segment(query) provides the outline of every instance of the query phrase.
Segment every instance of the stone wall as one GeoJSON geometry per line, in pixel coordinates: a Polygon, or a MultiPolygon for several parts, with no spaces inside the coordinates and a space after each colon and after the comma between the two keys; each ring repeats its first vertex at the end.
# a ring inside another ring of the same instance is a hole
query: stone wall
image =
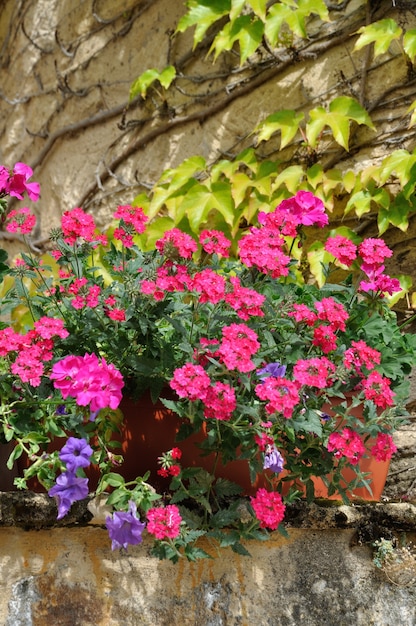
{"type": "MultiPolygon", "coordinates": [[[[404,564],[393,581],[373,565],[371,541],[381,536],[406,534],[407,542],[416,536],[416,507],[410,504],[347,506],[325,506],[299,504],[288,511],[288,539],[276,533],[269,542],[246,544],[252,556],[244,557],[224,549],[217,558],[191,563],[185,561],[175,564],[151,558],[147,541],[124,552],[111,552],[107,532],[88,514],[85,503],[80,503],[66,525],[55,526],[56,506],[44,496],[25,494],[3,494],[0,498],[0,622],[6,626],[133,626],[254,626],[413,626],[416,622],[416,565],[411,571],[404,564]]],[[[214,555],[213,548],[204,544],[204,548],[214,555]]]]}

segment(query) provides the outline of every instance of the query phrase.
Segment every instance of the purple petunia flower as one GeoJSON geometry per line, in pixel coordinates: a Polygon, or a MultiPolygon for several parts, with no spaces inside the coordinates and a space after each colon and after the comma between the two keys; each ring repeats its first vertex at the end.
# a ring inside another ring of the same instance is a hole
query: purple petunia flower
{"type": "Polygon", "coordinates": [[[85,439],[78,439],[74,437],[69,437],[66,443],[59,453],[60,460],[65,463],[69,471],[74,473],[80,467],[88,467],[91,462],[91,455],[93,454],[93,450],[85,439]]]}
{"type": "Polygon", "coordinates": [[[275,446],[270,445],[267,448],[265,453],[263,469],[269,469],[276,473],[280,473],[283,469],[284,464],[284,460],[282,456],[275,446]]]}
{"type": "Polygon", "coordinates": [[[281,365],[278,361],[273,363],[268,363],[265,367],[261,369],[256,372],[259,377],[263,380],[271,376],[278,378],[280,377],[284,377],[286,372],[286,365],[281,365]]]}
{"type": "Polygon", "coordinates": [[[126,550],[129,544],[134,545],[142,542],[142,534],[146,524],[137,517],[137,508],[134,502],[130,500],[129,505],[129,511],[127,512],[115,511],[113,515],[106,518],[106,526],[108,530],[110,539],[112,540],[112,550],[124,548],[126,550]]]}
{"type": "Polygon", "coordinates": [[[58,514],[57,519],[62,519],[68,512],[72,504],[76,501],[84,499],[88,494],[88,478],[77,477],[74,473],[68,471],[63,473],[56,478],[56,484],[49,490],[48,495],[51,496],[56,496],[58,500],[58,514]]]}

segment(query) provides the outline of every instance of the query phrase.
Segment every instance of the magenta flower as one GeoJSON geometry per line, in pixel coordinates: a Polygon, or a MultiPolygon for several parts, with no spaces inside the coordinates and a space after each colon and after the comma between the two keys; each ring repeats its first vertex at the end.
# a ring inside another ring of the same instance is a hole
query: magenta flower
{"type": "Polygon", "coordinates": [[[146,524],[137,517],[137,508],[134,502],[130,500],[128,512],[117,511],[106,518],[106,526],[108,530],[109,536],[112,541],[112,550],[120,549],[122,548],[127,549],[128,545],[135,545],[142,542],[142,534],[145,528],[146,524]]]}
{"type": "MultiPolygon", "coordinates": [[[[28,182],[29,178],[33,175],[33,170],[27,165],[21,162],[19,162],[14,165],[13,173],[8,179],[4,188],[8,194],[22,200],[25,192],[27,193],[30,199],[34,202],[38,200],[40,193],[40,185],[36,182],[28,182]]],[[[4,186],[4,171],[2,177],[4,186]]]]}
{"type": "Polygon", "coordinates": [[[329,452],[334,452],[334,456],[337,458],[346,457],[351,464],[356,465],[365,453],[366,449],[358,433],[349,428],[345,428],[340,432],[334,432],[330,434],[327,447],[329,452]]]}
{"type": "Polygon", "coordinates": [[[259,488],[255,497],[251,497],[251,505],[253,508],[256,516],[260,523],[260,528],[268,528],[275,531],[284,518],[285,510],[286,508],[283,502],[282,497],[278,492],[269,492],[263,488],[259,488]]]}
{"type": "Polygon", "coordinates": [[[68,512],[74,502],[85,498],[88,494],[88,479],[86,478],[77,477],[73,472],[68,471],[59,475],[56,479],[55,485],[49,490],[48,495],[57,497],[58,503],[58,514],[57,519],[62,519],[68,512]]]}
{"type": "Polygon", "coordinates": [[[182,519],[177,506],[175,505],[168,505],[165,507],[159,507],[151,509],[147,512],[147,517],[148,521],[147,528],[148,532],[154,535],[157,539],[162,540],[167,538],[175,539],[180,534],[180,526],[182,519]]]}
{"type": "Polygon", "coordinates": [[[392,458],[393,454],[397,451],[397,448],[393,441],[392,435],[385,433],[379,433],[377,434],[377,438],[376,442],[371,449],[371,454],[375,457],[377,461],[386,461],[392,458]]]}

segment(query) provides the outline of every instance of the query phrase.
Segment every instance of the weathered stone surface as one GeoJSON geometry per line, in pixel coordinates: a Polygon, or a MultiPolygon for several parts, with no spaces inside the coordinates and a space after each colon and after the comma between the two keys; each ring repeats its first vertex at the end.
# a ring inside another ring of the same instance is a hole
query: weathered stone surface
{"type": "Polygon", "coordinates": [[[18,528],[0,529],[1,578],[0,621],[7,626],[71,626],[77,624],[84,626],[149,625],[170,626],[249,626],[256,624],[267,626],[398,626],[413,626],[416,619],[416,589],[410,586],[400,587],[392,584],[373,566],[371,547],[354,542],[354,530],[315,530],[291,529],[288,540],[277,534],[266,544],[250,544],[251,558],[238,556],[230,551],[223,552],[221,558],[195,563],[182,562],[176,565],[148,557],[148,543],[129,549],[128,553],[110,553],[107,533],[102,529],[88,527],[25,532],[18,528]]]}

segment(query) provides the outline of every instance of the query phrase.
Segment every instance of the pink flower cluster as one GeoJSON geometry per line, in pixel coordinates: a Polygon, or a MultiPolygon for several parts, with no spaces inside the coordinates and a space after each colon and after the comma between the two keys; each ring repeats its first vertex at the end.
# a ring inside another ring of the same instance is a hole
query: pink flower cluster
{"type": "Polygon", "coordinates": [[[251,227],[248,234],[244,235],[239,242],[239,255],[242,262],[248,267],[255,267],[264,273],[269,274],[275,279],[287,275],[289,270],[290,257],[284,253],[285,241],[285,236],[296,237],[298,227],[302,225],[310,225],[315,224],[321,227],[328,223],[328,217],[325,212],[325,208],[321,200],[309,192],[300,190],[296,195],[281,202],[273,212],[267,214],[261,212],[258,216],[261,227],[251,227]]]}
{"type": "Polygon", "coordinates": [[[361,259],[361,264],[360,269],[367,276],[368,280],[364,280],[360,282],[359,289],[364,292],[375,292],[379,295],[386,293],[391,295],[401,289],[399,280],[384,274],[385,265],[384,264],[386,258],[390,258],[393,254],[392,250],[388,247],[382,239],[374,238],[370,238],[366,239],[357,246],[349,239],[341,235],[337,235],[328,239],[325,244],[325,250],[334,256],[335,259],[343,266],[350,267],[357,260],[361,259]]]}
{"type": "Polygon", "coordinates": [[[0,356],[3,357],[7,356],[12,361],[10,367],[12,373],[20,378],[21,382],[28,383],[34,387],[38,387],[41,383],[41,379],[45,370],[44,363],[53,359],[54,337],[66,338],[68,334],[61,319],[49,318],[45,316],[40,318],[34,325],[34,329],[29,331],[24,335],[17,333],[10,327],[0,330],[0,356]]]}
{"type": "Polygon", "coordinates": [[[284,518],[286,508],[283,502],[282,497],[278,492],[270,492],[263,488],[260,488],[254,497],[251,497],[251,505],[259,522],[261,528],[268,528],[275,531],[284,518]]]}
{"type": "Polygon", "coordinates": [[[72,355],[67,356],[54,364],[50,376],[55,388],[61,391],[63,398],[74,397],[79,406],[90,406],[91,414],[104,408],[116,409],[119,405],[122,398],[123,379],[121,373],[111,364],[107,364],[106,360],[95,355],[86,353],[83,357],[72,355]]]}
{"type": "Polygon", "coordinates": [[[229,420],[236,406],[235,390],[227,384],[218,381],[211,385],[211,381],[208,375],[202,366],[188,363],[183,366],[175,370],[170,384],[171,388],[175,390],[179,397],[188,399],[192,401],[201,400],[204,404],[204,416],[207,418],[213,418],[225,421],[229,420]]]}
{"type": "Polygon", "coordinates": [[[392,458],[393,454],[397,451],[397,448],[393,441],[392,435],[385,433],[378,433],[377,436],[376,443],[372,446],[371,451],[372,456],[374,456],[377,461],[386,461],[392,458]]]}
{"type": "Polygon", "coordinates": [[[80,208],[77,207],[63,213],[61,220],[61,224],[64,241],[70,245],[74,245],[78,239],[83,239],[87,242],[101,242],[104,246],[107,242],[106,237],[97,231],[96,225],[92,215],[86,213],[80,208]]]}
{"type": "Polygon", "coordinates": [[[334,456],[337,458],[346,457],[352,465],[357,465],[359,461],[365,453],[366,449],[358,433],[349,428],[345,428],[340,432],[334,432],[330,434],[327,447],[329,452],[334,452],[334,456]]]}
{"type": "Polygon", "coordinates": [[[21,200],[23,199],[25,191],[29,197],[34,203],[38,200],[40,193],[40,185],[36,182],[28,182],[33,174],[33,170],[27,165],[21,162],[15,164],[12,173],[5,166],[0,166],[0,196],[9,195],[21,200]]]}
{"type": "Polygon", "coordinates": [[[144,213],[142,207],[134,207],[130,205],[119,205],[113,216],[116,219],[120,219],[120,226],[114,230],[114,238],[121,241],[126,248],[131,248],[134,244],[133,239],[133,235],[143,233],[145,229],[145,225],[148,219],[148,218],[144,213]]]}
{"type": "Polygon", "coordinates": [[[149,533],[154,535],[158,540],[169,539],[176,539],[180,533],[180,527],[182,520],[178,507],[175,505],[168,505],[165,507],[159,507],[150,509],[147,513],[147,529],[149,533]]]}
{"type": "Polygon", "coordinates": [[[21,207],[23,208],[13,210],[8,213],[7,218],[6,227],[6,231],[13,233],[26,234],[30,234],[34,227],[36,223],[36,216],[26,207],[21,207]]]}
{"type": "Polygon", "coordinates": [[[270,376],[264,380],[261,384],[258,384],[255,388],[256,395],[262,400],[267,402],[265,408],[268,414],[277,413],[281,413],[286,418],[292,418],[293,408],[300,403],[300,398],[299,394],[300,384],[289,380],[283,377],[278,377],[270,376]]]}

